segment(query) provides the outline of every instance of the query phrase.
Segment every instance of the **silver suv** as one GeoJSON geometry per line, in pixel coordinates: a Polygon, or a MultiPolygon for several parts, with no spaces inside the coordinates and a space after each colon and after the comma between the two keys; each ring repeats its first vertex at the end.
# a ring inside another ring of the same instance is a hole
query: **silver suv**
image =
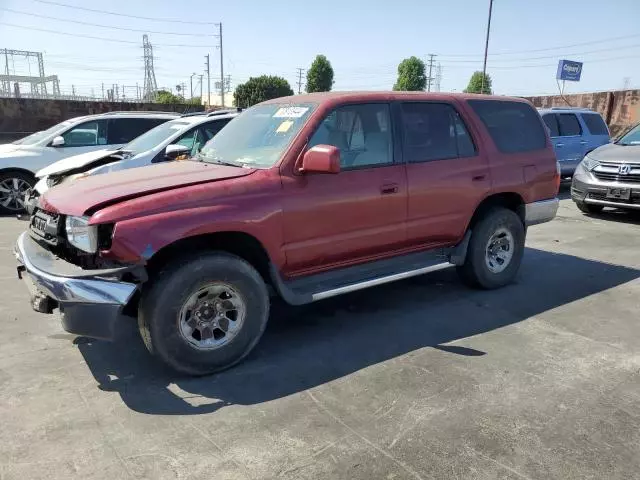
{"type": "Polygon", "coordinates": [[[634,210],[640,210],[640,124],[639,123],[614,142],[600,147],[589,153],[578,166],[573,177],[571,189],[571,197],[581,211],[588,213],[598,213],[605,207],[634,210]]]}

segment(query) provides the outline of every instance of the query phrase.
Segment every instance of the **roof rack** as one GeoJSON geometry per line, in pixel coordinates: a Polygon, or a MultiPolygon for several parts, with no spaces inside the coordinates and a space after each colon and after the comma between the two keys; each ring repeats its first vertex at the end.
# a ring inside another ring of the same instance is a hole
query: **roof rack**
{"type": "Polygon", "coordinates": [[[549,109],[554,110],[592,110],[587,107],[578,107],[568,106],[566,107],[552,107],[549,109]]]}
{"type": "Polygon", "coordinates": [[[151,115],[158,114],[173,115],[180,116],[179,112],[159,111],[142,111],[129,110],[125,111],[116,111],[104,112],[100,114],[103,115],[128,114],[135,115],[151,115]]]}
{"type": "Polygon", "coordinates": [[[181,115],[182,117],[199,116],[212,116],[225,115],[234,113],[238,113],[242,111],[242,108],[239,107],[231,109],[225,109],[215,110],[211,112],[203,112],[205,111],[185,113],[181,115]]]}

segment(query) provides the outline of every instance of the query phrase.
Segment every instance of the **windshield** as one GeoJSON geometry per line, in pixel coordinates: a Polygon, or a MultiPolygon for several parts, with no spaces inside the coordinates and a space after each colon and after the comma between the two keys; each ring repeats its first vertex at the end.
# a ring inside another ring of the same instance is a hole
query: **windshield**
{"type": "Polygon", "coordinates": [[[622,145],[640,145],[640,124],[637,125],[620,138],[615,144],[622,145]]]}
{"type": "Polygon", "coordinates": [[[226,162],[256,168],[267,168],[273,166],[280,158],[285,150],[304,124],[316,106],[315,104],[292,104],[271,104],[255,106],[245,111],[221,130],[218,134],[205,145],[200,153],[199,159],[206,162],[226,162]]]}
{"type": "Polygon", "coordinates": [[[162,143],[169,138],[193,124],[189,122],[177,120],[173,120],[159,125],[136,138],[121,149],[130,152],[134,155],[152,149],[162,143]]]}
{"type": "Polygon", "coordinates": [[[45,139],[59,131],[63,131],[75,122],[69,121],[65,121],[55,125],[43,131],[36,132],[23,138],[11,143],[21,145],[33,145],[45,139]]]}

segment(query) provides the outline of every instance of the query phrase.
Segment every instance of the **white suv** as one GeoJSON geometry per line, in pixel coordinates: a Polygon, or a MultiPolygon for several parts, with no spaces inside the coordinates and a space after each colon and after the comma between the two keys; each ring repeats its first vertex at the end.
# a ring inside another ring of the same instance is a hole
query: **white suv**
{"type": "Polygon", "coordinates": [[[118,148],[147,131],[169,120],[177,118],[179,114],[160,112],[131,112],[115,112],[79,117],[64,121],[46,130],[38,132],[9,144],[0,145],[0,213],[18,213],[24,209],[24,194],[36,184],[35,172],[62,159],[79,154],[107,148],[118,148]]]}

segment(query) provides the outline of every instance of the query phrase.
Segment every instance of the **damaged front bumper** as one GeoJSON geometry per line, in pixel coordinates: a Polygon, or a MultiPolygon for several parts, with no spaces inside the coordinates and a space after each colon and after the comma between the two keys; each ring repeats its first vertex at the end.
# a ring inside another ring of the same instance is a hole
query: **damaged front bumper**
{"type": "Polygon", "coordinates": [[[121,316],[123,308],[130,302],[139,285],[121,280],[123,274],[144,268],[140,266],[130,266],[98,270],[85,270],[58,257],[35,241],[27,231],[18,238],[14,251],[18,264],[18,275],[25,283],[30,292],[32,307],[42,313],[52,313],[54,308],[60,308],[63,328],[70,333],[101,339],[113,339],[117,323],[121,316]]]}

